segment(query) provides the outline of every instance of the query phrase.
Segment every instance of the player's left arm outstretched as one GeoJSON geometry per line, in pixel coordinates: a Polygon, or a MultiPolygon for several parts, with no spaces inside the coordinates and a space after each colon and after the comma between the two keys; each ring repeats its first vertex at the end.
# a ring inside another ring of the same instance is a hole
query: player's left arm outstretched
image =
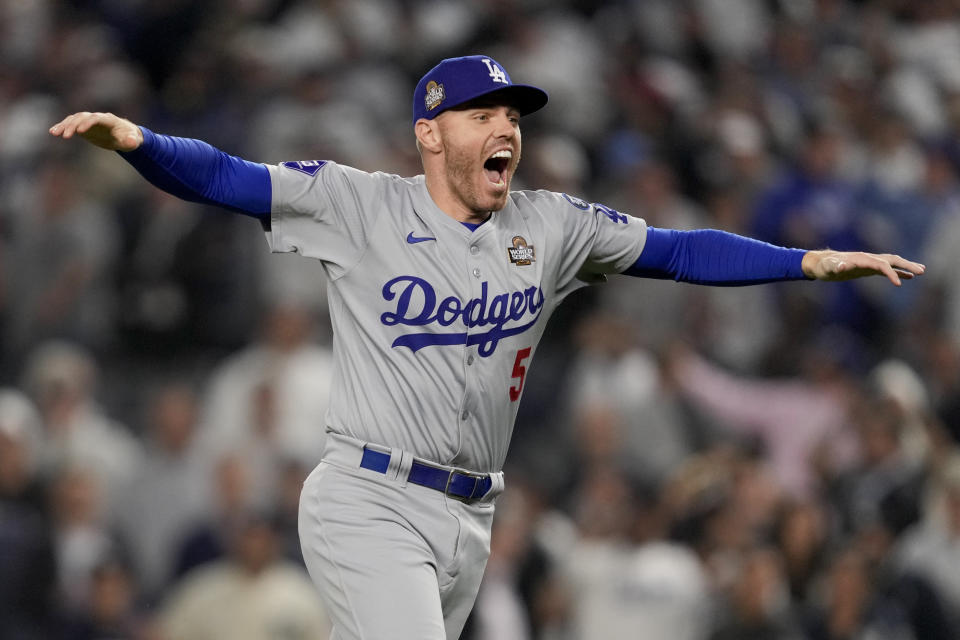
{"type": "Polygon", "coordinates": [[[788,280],[807,280],[840,281],[876,275],[885,276],[893,284],[899,287],[902,281],[924,273],[926,266],[905,259],[897,255],[784,248],[746,237],[711,229],[680,231],[650,227],[647,232],[644,248],[635,263],[623,273],[629,275],[719,286],[738,286],[788,280]]]}

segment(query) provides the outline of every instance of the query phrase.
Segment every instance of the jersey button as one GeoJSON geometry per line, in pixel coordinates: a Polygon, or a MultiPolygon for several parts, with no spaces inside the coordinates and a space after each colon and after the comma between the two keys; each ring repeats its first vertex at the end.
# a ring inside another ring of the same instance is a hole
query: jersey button
{"type": "Polygon", "coordinates": [[[478,246],[473,244],[470,248],[470,252],[473,256],[478,254],[480,250],[478,246]]]}
{"type": "Polygon", "coordinates": [[[461,420],[463,421],[467,421],[469,417],[469,413],[466,411],[464,411],[461,415],[461,420]]]}
{"type": "Polygon", "coordinates": [[[472,354],[468,356],[466,362],[468,366],[473,364],[474,360],[474,356],[472,354]]]}
{"type": "Polygon", "coordinates": [[[479,268],[474,268],[472,272],[475,277],[480,278],[481,276],[481,272],[479,268]]]}

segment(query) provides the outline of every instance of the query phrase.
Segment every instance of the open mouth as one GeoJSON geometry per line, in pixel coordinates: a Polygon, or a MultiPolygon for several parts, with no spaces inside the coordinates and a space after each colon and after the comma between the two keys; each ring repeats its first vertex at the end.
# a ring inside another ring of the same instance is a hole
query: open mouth
{"type": "Polygon", "coordinates": [[[512,151],[508,150],[502,150],[495,153],[485,161],[483,166],[485,174],[489,182],[499,186],[503,186],[506,171],[512,158],[512,151]]]}

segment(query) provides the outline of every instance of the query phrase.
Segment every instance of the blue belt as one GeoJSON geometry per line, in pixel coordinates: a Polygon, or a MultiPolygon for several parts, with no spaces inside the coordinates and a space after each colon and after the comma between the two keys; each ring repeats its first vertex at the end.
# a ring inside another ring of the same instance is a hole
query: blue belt
{"type": "MultiPolygon", "coordinates": [[[[489,474],[478,474],[465,471],[444,469],[414,460],[408,476],[408,481],[412,483],[437,490],[448,496],[467,503],[475,502],[483,497],[491,489],[492,481],[489,474]]],[[[382,473],[386,473],[391,458],[390,454],[373,450],[365,447],[360,464],[360,467],[382,473]]]]}

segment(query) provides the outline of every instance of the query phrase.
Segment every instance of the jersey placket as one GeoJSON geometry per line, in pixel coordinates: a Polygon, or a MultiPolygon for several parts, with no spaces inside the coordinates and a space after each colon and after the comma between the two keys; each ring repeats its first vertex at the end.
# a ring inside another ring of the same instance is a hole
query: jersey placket
{"type": "MultiPolygon", "coordinates": [[[[483,428],[476,423],[478,416],[474,413],[480,405],[478,394],[483,393],[479,372],[479,361],[478,346],[471,343],[471,337],[490,329],[480,322],[473,324],[465,320],[467,337],[463,355],[464,379],[464,388],[459,416],[460,438],[462,448],[465,438],[474,439],[474,429],[483,428]]],[[[484,259],[489,257],[489,250],[484,248],[485,241],[496,235],[492,230],[492,221],[474,231],[467,241],[465,249],[465,259],[470,293],[469,300],[483,300],[484,284],[487,283],[487,297],[491,294],[488,270],[489,266],[484,259]]],[[[482,319],[487,310],[483,307],[490,302],[486,300],[479,309],[469,315],[482,319]]]]}

